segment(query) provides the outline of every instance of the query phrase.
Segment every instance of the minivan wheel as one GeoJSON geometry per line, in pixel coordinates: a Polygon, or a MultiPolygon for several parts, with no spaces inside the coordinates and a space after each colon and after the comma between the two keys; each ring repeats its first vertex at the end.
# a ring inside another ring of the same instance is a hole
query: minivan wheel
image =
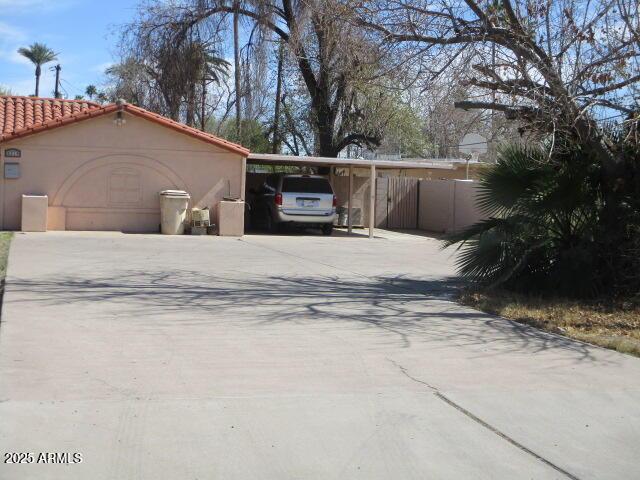
{"type": "Polygon", "coordinates": [[[333,229],[333,225],[331,224],[326,224],[322,226],[322,231],[323,235],[329,236],[332,235],[333,229]]]}

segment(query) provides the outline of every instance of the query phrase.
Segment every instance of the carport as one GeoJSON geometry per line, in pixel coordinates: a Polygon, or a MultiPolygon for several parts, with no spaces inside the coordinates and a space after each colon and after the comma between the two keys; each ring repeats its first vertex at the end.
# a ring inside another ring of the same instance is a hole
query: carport
{"type": "Polygon", "coordinates": [[[370,183],[369,194],[369,219],[368,223],[369,237],[373,239],[375,224],[376,184],[377,170],[407,170],[428,169],[453,170],[454,166],[448,162],[427,160],[415,161],[401,161],[391,160],[340,158],[270,154],[252,153],[247,158],[247,165],[292,166],[301,166],[319,168],[325,167],[330,169],[330,178],[333,177],[334,167],[348,168],[348,199],[347,203],[348,221],[347,230],[350,235],[353,229],[354,168],[364,168],[369,170],[369,179],[370,183]]]}

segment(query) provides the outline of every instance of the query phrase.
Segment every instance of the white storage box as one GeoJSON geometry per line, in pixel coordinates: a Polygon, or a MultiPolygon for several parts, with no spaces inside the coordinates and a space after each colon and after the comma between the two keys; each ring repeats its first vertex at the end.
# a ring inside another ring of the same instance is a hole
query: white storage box
{"type": "Polygon", "coordinates": [[[48,196],[44,195],[22,195],[21,230],[24,232],[45,232],[47,229],[48,196]]]}

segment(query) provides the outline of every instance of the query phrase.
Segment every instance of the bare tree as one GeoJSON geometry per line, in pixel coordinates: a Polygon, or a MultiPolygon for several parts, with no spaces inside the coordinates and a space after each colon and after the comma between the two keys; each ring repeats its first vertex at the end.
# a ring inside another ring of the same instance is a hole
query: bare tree
{"type": "Polygon", "coordinates": [[[616,172],[621,161],[598,120],[604,117],[619,116],[638,122],[638,82],[640,78],[637,19],[638,3],[634,0],[593,0],[589,2],[574,0],[498,0],[491,2],[472,0],[446,0],[436,4],[426,0],[382,0],[355,4],[358,25],[364,26],[379,40],[405,45],[407,54],[428,56],[445,71],[451,59],[463,52],[473,52],[473,59],[463,84],[485,94],[484,98],[463,100],[455,104],[462,109],[502,111],[508,118],[521,120],[529,128],[555,135],[561,134],[585,145],[601,158],[610,174],[616,172]]]}
{"type": "MultiPolygon", "coordinates": [[[[173,119],[194,126],[198,117],[203,115],[207,86],[213,82],[219,82],[221,77],[225,75],[228,63],[219,56],[220,34],[224,25],[211,23],[186,31],[168,21],[181,8],[173,3],[160,6],[146,3],[140,5],[136,19],[130,24],[123,26],[120,45],[123,62],[106,71],[114,90],[119,90],[123,93],[135,93],[133,100],[138,104],[168,116],[173,119]]],[[[193,8],[202,9],[202,2],[197,1],[193,8]]]]}
{"type": "Polygon", "coordinates": [[[239,16],[253,22],[277,37],[287,46],[288,54],[295,62],[301,80],[305,87],[313,116],[314,142],[314,153],[324,156],[335,156],[349,144],[377,144],[380,140],[379,135],[366,125],[367,119],[363,115],[363,104],[367,102],[366,89],[360,88],[368,79],[380,76],[380,49],[366,41],[357,29],[352,28],[342,20],[344,4],[338,0],[283,0],[273,3],[259,1],[240,3],[223,0],[187,0],[178,6],[164,6],[159,2],[147,14],[152,17],[146,21],[157,26],[161,21],[184,32],[212,22],[217,25],[227,15],[233,15],[236,11],[239,16]]]}

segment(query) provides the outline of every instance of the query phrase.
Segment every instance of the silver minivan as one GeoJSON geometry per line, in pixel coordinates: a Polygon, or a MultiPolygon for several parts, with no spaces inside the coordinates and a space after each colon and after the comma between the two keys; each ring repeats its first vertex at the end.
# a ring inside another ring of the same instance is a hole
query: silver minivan
{"type": "Polygon", "coordinates": [[[336,197],[330,183],[325,177],[313,175],[272,174],[268,176],[263,185],[257,190],[249,190],[254,195],[250,202],[251,208],[251,221],[253,226],[262,226],[269,230],[274,231],[285,225],[290,225],[322,228],[324,235],[331,235],[336,217],[336,197]]]}

